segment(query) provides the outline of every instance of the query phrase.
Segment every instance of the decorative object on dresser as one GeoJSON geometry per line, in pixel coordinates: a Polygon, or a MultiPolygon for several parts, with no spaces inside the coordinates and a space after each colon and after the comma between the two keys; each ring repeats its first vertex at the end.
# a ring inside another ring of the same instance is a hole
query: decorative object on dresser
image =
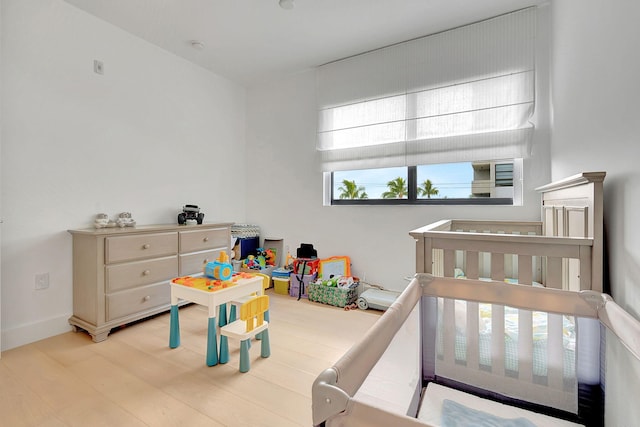
{"type": "Polygon", "coordinates": [[[94,227],[98,229],[103,228],[111,228],[116,226],[116,222],[111,220],[109,220],[109,216],[104,213],[100,213],[96,215],[94,222],[94,227]]]}
{"type": "Polygon", "coordinates": [[[196,205],[186,204],[188,205],[184,205],[182,212],[178,214],[178,224],[182,225],[186,224],[188,220],[193,220],[197,222],[197,224],[203,224],[204,214],[200,212],[200,208],[196,205]]]}
{"type": "Polygon", "coordinates": [[[118,220],[117,218],[116,222],[119,227],[135,227],[136,223],[136,222],[132,217],[131,213],[129,212],[123,212],[118,215],[118,220]]]}
{"type": "Polygon", "coordinates": [[[166,311],[170,310],[170,279],[180,276],[201,274],[206,263],[216,260],[222,251],[230,252],[230,228],[232,223],[172,225],[155,225],[134,227],[69,230],[73,239],[73,315],[68,319],[74,330],[81,329],[87,331],[96,343],[105,340],[113,328],[166,311]]]}

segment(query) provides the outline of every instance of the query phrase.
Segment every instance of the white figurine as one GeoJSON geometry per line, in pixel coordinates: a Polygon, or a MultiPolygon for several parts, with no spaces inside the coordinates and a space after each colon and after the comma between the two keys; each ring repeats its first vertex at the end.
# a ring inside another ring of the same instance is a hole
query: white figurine
{"type": "Polygon", "coordinates": [[[134,227],[136,223],[132,218],[130,212],[124,212],[120,213],[117,219],[117,225],[122,228],[125,227],[134,227]]]}
{"type": "Polygon", "coordinates": [[[94,227],[99,229],[100,228],[106,228],[115,227],[116,225],[117,224],[113,221],[109,220],[109,218],[107,214],[103,213],[98,213],[94,221],[94,227]]]}

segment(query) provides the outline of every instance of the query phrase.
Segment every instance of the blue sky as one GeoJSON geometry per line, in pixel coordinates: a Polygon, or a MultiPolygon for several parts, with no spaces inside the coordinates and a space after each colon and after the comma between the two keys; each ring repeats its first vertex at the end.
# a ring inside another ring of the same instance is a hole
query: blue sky
{"type": "MultiPolygon", "coordinates": [[[[430,179],[434,187],[440,191],[436,198],[468,198],[471,192],[471,182],[473,178],[473,170],[470,163],[450,163],[418,166],[417,171],[418,184],[430,179]]],[[[344,179],[354,180],[358,186],[364,186],[369,199],[381,198],[381,194],[388,189],[386,183],[398,177],[407,178],[407,169],[403,167],[392,168],[334,172],[334,194],[339,195],[338,189],[344,179]]]]}

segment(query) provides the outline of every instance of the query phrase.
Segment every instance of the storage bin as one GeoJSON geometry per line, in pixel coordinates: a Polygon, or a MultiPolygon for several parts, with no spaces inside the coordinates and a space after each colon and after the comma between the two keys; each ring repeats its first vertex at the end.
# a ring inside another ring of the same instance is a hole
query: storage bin
{"type": "Polygon", "coordinates": [[[289,270],[281,267],[279,268],[275,268],[272,272],[272,277],[276,277],[283,278],[287,280],[288,280],[291,273],[291,270],[289,270]]]}
{"type": "Polygon", "coordinates": [[[236,244],[234,248],[235,254],[235,259],[241,260],[246,258],[250,255],[254,255],[256,252],[256,250],[259,246],[259,237],[255,236],[256,237],[241,237],[237,238],[236,244]]]}
{"type": "Polygon", "coordinates": [[[344,307],[355,302],[358,296],[357,289],[359,284],[355,283],[349,287],[335,287],[314,283],[310,283],[308,286],[308,299],[311,301],[318,302],[339,307],[344,307]]]}
{"type": "Polygon", "coordinates": [[[287,295],[289,294],[289,278],[275,277],[273,277],[274,288],[274,292],[278,294],[287,295]]]}
{"type": "Polygon", "coordinates": [[[290,281],[289,292],[290,296],[295,297],[299,297],[308,298],[307,290],[310,283],[315,281],[317,275],[315,274],[302,275],[298,274],[291,274],[289,281],[290,281]]]}

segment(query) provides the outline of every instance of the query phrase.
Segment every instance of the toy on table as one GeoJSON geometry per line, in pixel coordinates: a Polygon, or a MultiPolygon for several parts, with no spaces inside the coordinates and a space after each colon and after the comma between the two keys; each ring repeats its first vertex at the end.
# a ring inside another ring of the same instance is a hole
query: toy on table
{"type": "Polygon", "coordinates": [[[173,283],[201,290],[213,292],[218,290],[227,288],[236,284],[235,281],[224,281],[217,279],[211,279],[207,277],[202,277],[182,276],[184,277],[179,277],[172,280],[173,283]]]}
{"type": "Polygon", "coordinates": [[[233,273],[233,265],[229,262],[229,258],[225,251],[221,251],[219,255],[218,259],[212,262],[208,262],[205,266],[204,270],[204,274],[207,278],[220,280],[224,281],[228,280],[232,277],[233,273]]]}
{"type": "Polygon", "coordinates": [[[171,283],[179,284],[184,286],[206,291],[213,292],[219,290],[228,288],[235,285],[239,279],[247,279],[255,277],[255,274],[241,272],[239,273],[234,273],[230,280],[211,279],[211,278],[204,276],[195,277],[187,276],[178,277],[173,279],[171,283]]]}

